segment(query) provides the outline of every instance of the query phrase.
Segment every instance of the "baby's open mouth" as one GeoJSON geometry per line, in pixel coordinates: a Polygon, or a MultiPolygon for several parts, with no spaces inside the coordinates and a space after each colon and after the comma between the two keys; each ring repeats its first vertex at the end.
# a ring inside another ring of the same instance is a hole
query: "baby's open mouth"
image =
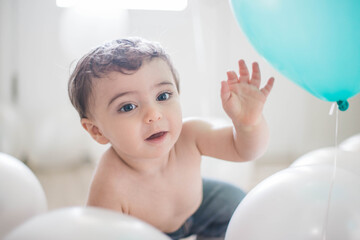
{"type": "Polygon", "coordinates": [[[152,140],[160,138],[164,136],[167,132],[165,131],[161,131],[163,132],[159,132],[152,135],[145,140],[152,140]]]}

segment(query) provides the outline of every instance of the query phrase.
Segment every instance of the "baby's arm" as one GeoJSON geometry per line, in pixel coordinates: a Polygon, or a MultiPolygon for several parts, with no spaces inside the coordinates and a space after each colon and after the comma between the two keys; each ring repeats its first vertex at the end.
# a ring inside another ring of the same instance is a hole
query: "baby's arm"
{"type": "Polygon", "coordinates": [[[221,94],[222,104],[225,111],[232,120],[234,127],[234,140],[237,151],[242,159],[253,159],[261,155],[266,150],[268,139],[268,130],[266,122],[262,114],[263,108],[267,98],[272,88],[274,82],[274,78],[270,78],[264,88],[260,89],[261,78],[259,66],[256,62],[252,64],[252,74],[251,79],[244,60],[239,60],[239,70],[240,74],[239,78],[235,72],[231,71],[227,73],[228,79],[222,82],[221,94]]]}
{"type": "Polygon", "coordinates": [[[222,104],[225,111],[231,119],[233,123],[233,127],[218,129],[213,128],[211,125],[200,121],[191,121],[189,124],[195,135],[194,137],[199,150],[201,154],[232,161],[248,161],[259,157],[265,152],[268,140],[268,130],[266,122],[262,115],[262,111],[267,98],[272,88],[274,82],[274,78],[270,78],[264,88],[260,89],[261,80],[259,67],[257,63],[253,63],[252,68],[253,72],[251,78],[244,61],[240,59],[239,64],[240,77],[233,70],[227,73],[228,80],[222,82],[221,93],[222,104]]]}

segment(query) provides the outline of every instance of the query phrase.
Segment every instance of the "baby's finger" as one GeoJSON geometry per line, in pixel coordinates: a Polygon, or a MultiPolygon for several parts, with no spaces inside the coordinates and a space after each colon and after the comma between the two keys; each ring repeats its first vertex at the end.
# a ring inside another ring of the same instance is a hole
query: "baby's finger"
{"type": "Polygon", "coordinates": [[[261,92],[265,95],[263,96],[267,97],[271,91],[272,87],[273,87],[274,81],[275,80],[272,76],[268,81],[266,85],[265,84],[264,88],[261,89],[261,92]]]}
{"type": "Polygon", "coordinates": [[[236,73],[233,71],[228,71],[227,73],[227,77],[228,79],[227,80],[228,84],[234,84],[238,82],[238,78],[236,73]]]}
{"type": "Polygon", "coordinates": [[[228,99],[229,99],[231,94],[230,93],[229,87],[227,82],[226,81],[222,81],[221,84],[221,97],[223,105],[228,99]]]}
{"type": "Polygon", "coordinates": [[[238,65],[239,63],[239,74],[240,72],[239,82],[243,82],[248,83],[249,81],[249,72],[244,60],[240,59],[242,60],[239,60],[238,65]]]}
{"type": "Polygon", "coordinates": [[[261,79],[261,75],[259,66],[257,62],[254,62],[252,65],[252,75],[250,83],[251,84],[257,87],[258,88],[260,87],[261,79]]]}

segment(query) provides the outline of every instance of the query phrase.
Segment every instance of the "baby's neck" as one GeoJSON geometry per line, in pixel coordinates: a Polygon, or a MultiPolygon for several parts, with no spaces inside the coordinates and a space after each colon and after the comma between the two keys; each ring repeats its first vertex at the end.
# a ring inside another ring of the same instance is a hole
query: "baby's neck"
{"type": "Polygon", "coordinates": [[[158,158],[134,158],[122,156],[119,154],[117,152],[113,147],[112,149],[114,152],[118,157],[118,159],[133,171],[138,174],[142,175],[143,176],[152,176],[162,174],[165,170],[166,169],[170,159],[173,154],[172,150],[165,155],[158,158]]]}

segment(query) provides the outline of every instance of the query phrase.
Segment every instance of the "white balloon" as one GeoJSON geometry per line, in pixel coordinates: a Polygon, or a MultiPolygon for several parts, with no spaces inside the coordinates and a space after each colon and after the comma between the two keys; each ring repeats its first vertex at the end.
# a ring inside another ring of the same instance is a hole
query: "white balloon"
{"type": "Polygon", "coordinates": [[[43,213],[47,210],[47,203],[44,191],[38,180],[29,168],[19,160],[9,155],[0,152],[0,240],[7,233],[15,227],[22,223],[26,220],[38,214],[43,213]]]}
{"type": "Polygon", "coordinates": [[[356,152],[359,154],[360,154],[360,134],[357,134],[343,141],[339,146],[339,148],[344,149],[342,150],[356,152]]]}
{"type": "Polygon", "coordinates": [[[319,166],[288,168],[273,175],[266,179],[258,185],[245,197],[236,210],[229,224],[225,239],[228,240],[258,240],[262,239],[273,240],[340,240],[360,240],[360,177],[342,169],[337,170],[332,192],[328,218],[326,218],[327,213],[328,199],[331,182],[333,178],[333,167],[325,165],[319,166]],[[323,230],[327,220],[328,222],[324,239],[323,230]]]}
{"type": "Polygon", "coordinates": [[[148,224],[141,221],[133,217],[105,209],[92,207],[74,207],[55,210],[31,219],[11,232],[4,240],[21,240],[25,239],[48,240],[66,240],[70,239],[83,240],[97,240],[101,239],[112,240],[118,240],[122,239],[127,240],[170,240],[167,236],[148,224]]]}
{"type": "Polygon", "coordinates": [[[339,148],[331,147],[326,147],[328,148],[323,148],[312,151],[302,156],[293,162],[290,167],[312,166],[313,165],[329,165],[334,166],[335,160],[336,157],[336,167],[358,174],[360,177],[360,153],[354,152],[345,151],[339,148]]]}

